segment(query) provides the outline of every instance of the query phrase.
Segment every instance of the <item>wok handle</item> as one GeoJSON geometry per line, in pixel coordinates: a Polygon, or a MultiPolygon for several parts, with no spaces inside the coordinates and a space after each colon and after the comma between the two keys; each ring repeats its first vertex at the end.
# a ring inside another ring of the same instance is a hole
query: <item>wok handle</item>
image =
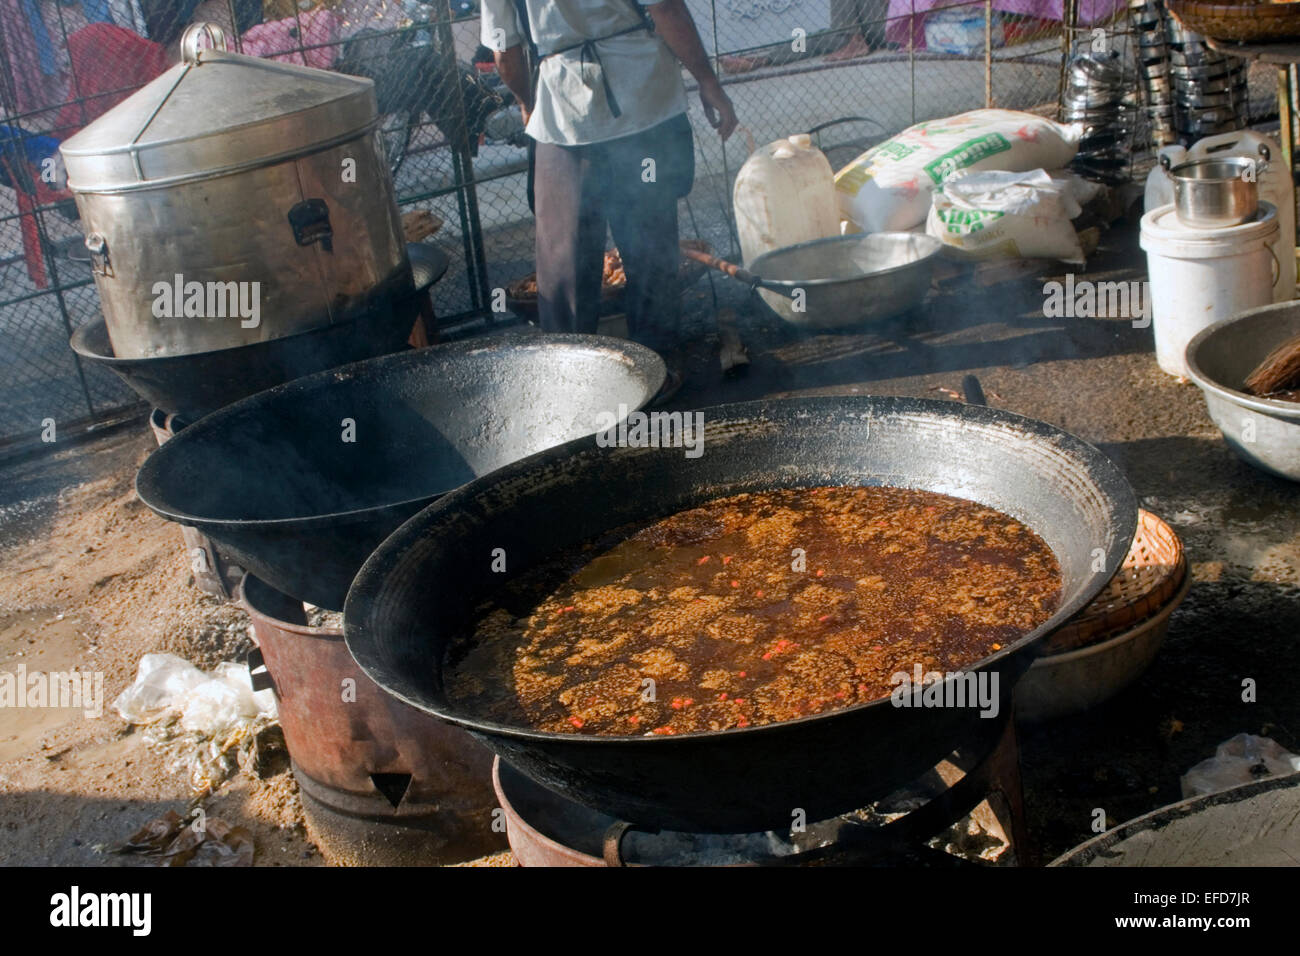
{"type": "Polygon", "coordinates": [[[682,256],[700,263],[709,268],[715,269],[754,288],[762,286],[763,280],[739,266],[729,262],[709,253],[689,248],[682,248],[682,256]]]}

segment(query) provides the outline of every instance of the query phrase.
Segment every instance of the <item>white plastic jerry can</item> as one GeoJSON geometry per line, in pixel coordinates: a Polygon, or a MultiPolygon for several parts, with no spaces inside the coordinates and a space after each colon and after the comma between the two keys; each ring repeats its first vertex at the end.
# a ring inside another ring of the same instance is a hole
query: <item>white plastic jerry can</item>
{"type": "Polygon", "coordinates": [[[1187,151],[1187,160],[1224,156],[1259,158],[1261,144],[1267,148],[1271,157],[1258,179],[1259,199],[1275,207],[1279,226],[1278,236],[1271,245],[1280,268],[1277,282],[1274,286],[1274,302],[1294,299],[1296,289],[1296,220],[1295,191],[1290,169],[1286,168],[1280,145],[1271,137],[1253,130],[1244,129],[1202,138],[1187,151]]]}
{"type": "Polygon", "coordinates": [[[831,166],[825,155],[813,145],[809,134],[798,134],[768,144],[756,150],[746,161],[738,173],[733,192],[733,201],[742,256],[746,265],[765,252],[811,240],[840,235],[840,217],[831,166]]]}

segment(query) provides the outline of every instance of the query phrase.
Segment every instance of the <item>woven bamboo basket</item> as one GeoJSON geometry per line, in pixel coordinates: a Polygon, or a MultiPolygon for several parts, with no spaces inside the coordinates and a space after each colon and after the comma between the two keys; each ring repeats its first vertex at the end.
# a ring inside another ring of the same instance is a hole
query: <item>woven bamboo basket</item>
{"type": "Polygon", "coordinates": [[[1268,43],[1300,39],[1300,3],[1241,2],[1237,3],[1215,3],[1202,0],[1167,0],[1167,6],[1170,13],[1189,30],[1217,40],[1224,40],[1242,43],[1268,43]]]}
{"type": "Polygon", "coordinates": [[[1141,509],[1134,539],[1124,563],[1097,598],[1045,640],[1044,655],[1059,654],[1104,641],[1159,613],[1178,591],[1187,573],[1186,561],[1181,541],[1169,525],[1154,514],[1141,509]]]}

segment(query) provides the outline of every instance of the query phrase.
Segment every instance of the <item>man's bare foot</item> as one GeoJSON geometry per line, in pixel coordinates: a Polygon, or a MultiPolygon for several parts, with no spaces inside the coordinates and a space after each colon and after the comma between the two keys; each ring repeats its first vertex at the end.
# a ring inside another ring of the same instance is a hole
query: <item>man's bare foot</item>
{"type": "Polygon", "coordinates": [[[855,33],[843,46],[825,57],[826,61],[843,61],[861,57],[873,52],[874,47],[867,43],[861,33],[855,33]]]}
{"type": "Polygon", "coordinates": [[[731,55],[722,55],[720,59],[720,65],[723,72],[729,74],[747,73],[767,65],[765,58],[731,55]]]}

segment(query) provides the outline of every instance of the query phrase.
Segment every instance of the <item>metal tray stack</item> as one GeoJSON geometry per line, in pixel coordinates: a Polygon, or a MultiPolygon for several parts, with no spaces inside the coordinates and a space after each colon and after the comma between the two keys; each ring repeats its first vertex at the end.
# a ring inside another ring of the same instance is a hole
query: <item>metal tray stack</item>
{"type": "Polygon", "coordinates": [[[1083,133],[1072,168],[1086,177],[1110,183],[1124,182],[1129,178],[1130,152],[1133,114],[1137,105],[1126,93],[1129,87],[1119,52],[1112,50],[1104,52],[1077,52],[1070,61],[1063,99],[1063,116],[1066,123],[1082,123],[1083,133]]]}
{"type": "Polygon", "coordinates": [[[1083,125],[1083,137],[1071,168],[1083,176],[1103,182],[1117,183],[1127,181],[1133,118],[1137,103],[1126,92],[1129,86],[1119,51],[1080,52],[1071,57],[1062,104],[1064,121],[1083,125]]]}
{"type": "Polygon", "coordinates": [[[1181,139],[1188,144],[1206,136],[1232,131],[1242,126],[1247,115],[1247,63],[1243,59],[1222,54],[1209,48],[1201,35],[1188,30],[1172,17],[1167,15],[1165,21],[1168,49],[1170,78],[1173,91],[1175,125],[1181,139]]]}
{"type": "Polygon", "coordinates": [[[1166,18],[1161,0],[1129,0],[1130,19],[1136,42],[1137,63],[1153,142],[1157,147],[1175,143],[1178,137],[1175,115],[1175,101],[1170,69],[1170,54],[1165,27],[1166,18]]]}

